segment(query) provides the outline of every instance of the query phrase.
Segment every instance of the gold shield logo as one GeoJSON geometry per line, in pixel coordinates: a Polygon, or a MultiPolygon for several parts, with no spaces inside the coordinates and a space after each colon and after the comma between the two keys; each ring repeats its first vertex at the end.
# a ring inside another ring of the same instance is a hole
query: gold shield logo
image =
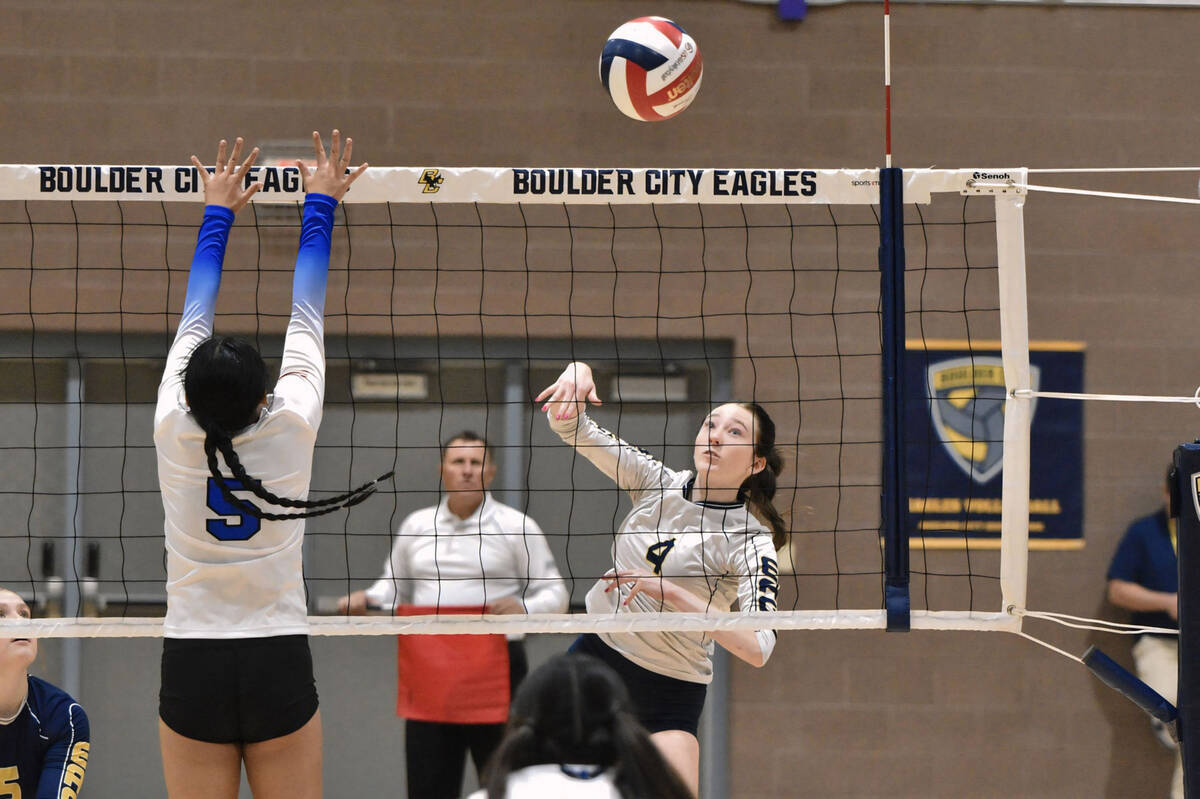
{"type": "MultiPolygon", "coordinates": [[[[948,455],[973,481],[981,485],[990,481],[1002,470],[1003,448],[1004,411],[1007,395],[1002,360],[998,357],[975,356],[954,358],[931,364],[927,370],[927,395],[933,428],[948,455]]],[[[1039,370],[1031,365],[1030,372],[1031,387],[1037,390],[1039,370]]]]}

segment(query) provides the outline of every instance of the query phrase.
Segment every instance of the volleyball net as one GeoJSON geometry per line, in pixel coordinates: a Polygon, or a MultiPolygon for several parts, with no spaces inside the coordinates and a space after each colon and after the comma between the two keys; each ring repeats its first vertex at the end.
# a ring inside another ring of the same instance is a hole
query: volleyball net
{"type": "MultiPolygon", "coordinates": [[[[396,480],[351,511],[307,520],[305,575],[314,634],[441,632],[883,628],[899,619],[914,628],[1020,630],[1029,543],[1029,428],[1034,402],[1024,295],[1023,170],[895,170],[894,209],[880,203],[880,170],[722,169],[487,169],[370,168],[338,210],[326,307],[327,405],[315,452],[311,496],[319,499],[393,469],[396,480]],[[679,470],[689,468],[698,424],[715,403],[756,401],[774,417],[785,464],[776,501],[792,532],[781,562],[778,609],[764,613],[366,617],[337,616],[336,598],[376,581],[404,516],[439,501],[440,444],[464,429],[486,434],[499,467],[491,493],[540,524],[577,609],[591,585],[612,566],[609,549],[630,502],[610,481],[555,437],[531,399],[573,359],[592,363],[604,405],[592,414],[600,424],[679,470]],[[952,491],[933,487],[929,463],[935,452],[955,463],[952,491]],[[888,226],[899,264],[881,291],[881,225],[888,226]]],[[[201,212],[202,188],[192,167],[0,166],[0,516],[0,583],[32,601],[37,636],[160,635],[165,598],[163,523],[152,437],[154,396],[179,317],[201,212]]],[[[287,321],[302,194],[296,169],[261,166],[251,176],[265,185],[231,230],[215,324],[217,332],[248,336],[275,367],[287,321]]]]}

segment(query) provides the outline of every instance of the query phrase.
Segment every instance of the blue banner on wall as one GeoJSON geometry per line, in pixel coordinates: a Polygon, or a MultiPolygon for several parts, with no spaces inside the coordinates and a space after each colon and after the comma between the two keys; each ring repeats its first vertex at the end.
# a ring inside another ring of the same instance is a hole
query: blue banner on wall
{"type": "MultiPolygon", "coordinates": [[[[906,522],[912,546],[929,548],[999,547],[1005,384],[999,345],[982,347],[978,341],[969,350],[965,341],[908,341],[905,362],[907,396],[905,405],[908,514],[906,522]]],[[[1037,397],[1033,402],[1030,462],[1030,549],[1082,549],[1082,402],[1037,397]]],[[[1031,387],[1037,391],[1083,392],[1083,344],[1076,342],[1046,342],[1030,344],[1031,387]]]]}

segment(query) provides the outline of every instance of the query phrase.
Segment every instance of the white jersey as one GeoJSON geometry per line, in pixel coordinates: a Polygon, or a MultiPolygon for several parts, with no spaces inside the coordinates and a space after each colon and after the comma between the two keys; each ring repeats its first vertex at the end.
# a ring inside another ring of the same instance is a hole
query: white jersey
{"type": "MultiPolygon", "coordinates": [[[[693,472],[671,470],[648,453],[624,442],[583,414],[568,420],[549,419],[553,430],[630,494],[634,506],[619,526],[612,550],[613,566],[618,570],[651,571],[703,600],[712,610],[729,611],[736,600],[743,614],[777,609],[778,565],[769,529],[753,516],[743,503],[692,502],[693,472]]],[[[644,633],[599,633],[600,639],[631,661],[656,673],[691,682],[711,683],[713,642],[704,632],[648,632],[644,633]]],[[[600,579],[586,596],[587,612],[609,614],[672,611],[677,608],[641,593],[625,606],[626,588],[606,593],[609,583],[600,579]]],[[[764,663],[774,649],[775,633],[764,629],[757,634],[764,663]]]]}
{"type": "MultiPolygon", "coordinates": [[[[520,769],[509,774],[506,783],[506,796],[512,799],[559,799],[566,796],[572,799],[621,799],[621,795],[614,783],[611,771],[598,771],[594,768],[554,764],[541,764],[520,769]]],[[[470,795],[467,799],[488,799],[487,790],[481,789],[470,795]]]]}
{"type": "Polygon", "coordinates": [[[400,525],[382,577],[366,591],[370,604],[389,609],[401,604],[431,607],[482,606],[510,596],[522,601],[527,613],[564,613],[568,604],[568,593],[540,527],[530,516],[497,501],[487,492],[481,505],[465,520],[449,510],[447,500],[408,515],[400,525]]]}
{"type": "MultiPolygon", "coordinates": [[[[304,519],[258,520],[229,505],[212,479],[203,445],[205,434],[189,413],[180,374],[195,347],[212,333],[212,309],[201,302],[185,307],[158,392],[154,430],[160,488],[164,507],[168,603],[163,635],[172,638],[249,638],[308,633],[307,607],[302,567],[304,519]]],[[[302,299],[294,301],[283,352],[280,377],[258,421],[231,440],[246,471],[276,495],[303,500],[309,491],[313,450],[322,414],[325,366],[322,313],[302,299]]],[[[234,491],[239,496],[263,505],[251,492],[234,491]]],[[[217,455],[223,474],[232,475],[221,455],[217,455]]]]}

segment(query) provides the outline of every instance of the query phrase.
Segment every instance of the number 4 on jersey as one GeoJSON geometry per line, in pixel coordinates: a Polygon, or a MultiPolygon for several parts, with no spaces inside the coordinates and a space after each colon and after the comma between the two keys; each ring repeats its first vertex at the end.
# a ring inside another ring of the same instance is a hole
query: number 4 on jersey
{"type": "Polygon", "coordinates": [[[658,575],[662,575],[662,565],[668,553],[675,545],[676,539],[672,538],[652,545],[647,549],[645,557],[646,561],[653,565],[653,574],[658,575]]]}

